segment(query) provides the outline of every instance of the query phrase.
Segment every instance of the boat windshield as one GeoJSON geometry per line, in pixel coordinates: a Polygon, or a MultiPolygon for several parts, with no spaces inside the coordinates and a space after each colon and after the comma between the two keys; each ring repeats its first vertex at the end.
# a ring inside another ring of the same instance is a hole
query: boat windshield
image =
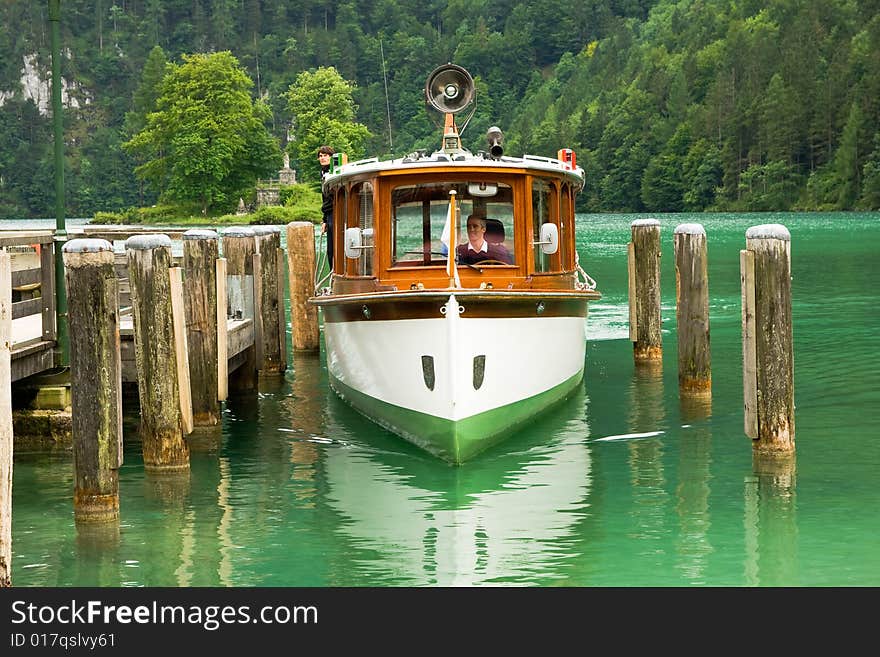
{"type": "Polygon", "coordinates": [[[450,248],[461,244],[464,251],[469,243],[466,221],[470,215],[483,218],[486,229],[481,241],[474,237],[474,242],[486,241],[483,251],[490,264],[514,264],[514,233],[513,194],[510,186],[502,183],[482,181],[476,182],[439,182],[396,186],[392,191],[392,261],[395,266],[445,265],[450,248]],[[450,191],[455,191],[456,218],[450,217],[450,191]]]}

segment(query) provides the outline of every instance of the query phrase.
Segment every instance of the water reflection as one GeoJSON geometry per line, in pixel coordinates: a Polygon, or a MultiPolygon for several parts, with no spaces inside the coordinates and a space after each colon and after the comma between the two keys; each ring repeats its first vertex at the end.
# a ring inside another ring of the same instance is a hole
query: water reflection
{"type": "MultiPolygon", "coordinates": [[[[643,542],[637,550],[644,558],[653,559],[657,552],[654,542],[665,534],[664,524],[665,510],[668,500],[665,470],[663,464],[664,445],[661,439],[647,438],[643,440],[636,440],[628,442],[628,459],[630,479],[634,503],[630,511],[632,522],[630,533],[633,538],[643,542]]],[[[662,426],[665,413],[663,394],[663,375],[661,363],[646,363],[635,366],[630,384],[628,404],[629,414],[629,427],[632,432],[648,432],[662,426]]]]}
{"type": "Polygon", "coordinates": [[[198,453],[217,453],[221,448],[223,440],[223,431],[219,424],[214,426],[200,426],[194,427],[192,432],[185,437],[191,454],[198,453]]]}
{"type": "Polygon", "coordinates": [[[689,424],[709,419],[712,414],[712,395],[687,395],[681,394],[679,400],[679,410],[682,423],[689,424]]]}
{"type": "Polygon", "coordinates": [[[73,569],[74,577],[98,577],[103,581],[115,581],[118,577],[118,562],[120,553],[121,537],[120,526],[118,522],[110,523],[77,523],[76,530],[74,556],[69,563],[61,567],[73,569]]]}
{"type": "Polygon", "coordinates": [[[285,401],[291,433],[288,442],[289,449],[288,460],[292,468],[290,478],[296,482],[295,494],[299,503],[313,508],[317,489],[315,482],[321,443],[327,439],[325,435],[324,406],[324,396],[322,392],[327,388],[322,376],[321,359],[320,354],[304,353],[297,353],[295,357],[295,368],[291,394],[285,401]]]}
{"type": "Polygon", "coordinates": [[[676,488],[676,510],[679,521],[679,529],[676,535],[676,552],[679,557],[676,567],[689,582],[696,585],[704,585],[708,582],[707,571],[709,557],[713,550],[708,535],[711,524],[710,504],[711,452],[711,431],[708,425],[697,427],[683,436],[680,442],[679,467],[679,482],[676,488]]]}
{"type": "Polygon", "coordinates": [[[180,573],[193,570],[194,553],[191,535],[186,530],[186,518],[191,506],[189,502],[191,487],[191,474],[189,470],[183,472],[167,473],[158,473],[146,472],[142,481],[144,502],[153,509],[155,515],[150,520],[151,528],[145,554],[139,565],[144,571],[143,576],[149,579],[154,586],[181,586],[180,573]],[[159,555],[166,555],[164,559],[159,555]]]}
{"type": "MultiPolygon", "coordinates": [[[[493,449],[464,466],[454,467],[404,447],[402,442],[391,444],[382,439],[367,443],[351,435],[349,444],[340,444],[325,452],[326,502],[343,517],[336,530],[351,552],[343,580],[376,582],[386,585],[415,585],[536,584],[565,577],[566,563],[564,544],[576,542],[574,527],[585,516],[591,485],[591,463],[583,388],[579,388],[577,395],[559,406],[555,415],[508,439],[503,449],[493,449]]],[[[333,429],[340,434],[345,428],[338,425],[333,429]]]]}
{"type": "Polygon", "coordinates": [[[753,458],[753,474],[746,477],[744,490],[745,508],[744,526],[746,554],[744,568],[745,583],[750,586],[790,586],[799,584],[796,497],[796,460],[794,456],[781,456],[771,457],[755,454],[753,458]]]}

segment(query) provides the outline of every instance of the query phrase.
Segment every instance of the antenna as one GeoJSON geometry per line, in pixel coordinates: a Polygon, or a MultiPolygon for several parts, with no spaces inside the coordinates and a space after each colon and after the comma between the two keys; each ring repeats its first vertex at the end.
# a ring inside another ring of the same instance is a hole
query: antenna
{"type": "Polygon", "coordinates": [[[380,38],[380,51],[383,73],[383,78],[386,102],[386,109],[388,125],[389,145],[390,152],[393,156],[394,149],[393,148],[393,143],[391,125],[390,108],[385,65],[383,45],[380,38]]]}

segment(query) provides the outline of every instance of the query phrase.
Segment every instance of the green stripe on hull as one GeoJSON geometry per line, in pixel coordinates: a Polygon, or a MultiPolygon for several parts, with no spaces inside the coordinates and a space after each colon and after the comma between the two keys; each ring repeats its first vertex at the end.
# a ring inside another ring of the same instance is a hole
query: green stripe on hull
{"type": "Polygon", "coordinates": [[[330,375],[330,385],[339,396],[357,410],[378,424],[431,453],[454,464],[461,464],[497,442],[520,426],[530,421],[552,405],[566,398],[582,380],[583,372],[582,368],[578,373],[562,383],[540,394],[457,421],[441,418],[388,403],[369,396],[350,387],[330,375]]]}

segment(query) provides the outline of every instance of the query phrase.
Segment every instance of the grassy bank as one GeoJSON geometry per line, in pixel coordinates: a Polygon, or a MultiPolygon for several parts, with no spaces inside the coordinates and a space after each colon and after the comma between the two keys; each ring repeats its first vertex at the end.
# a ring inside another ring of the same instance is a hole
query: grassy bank
{"type": "Polygon", "coordinates": [[[209,214],[205,215],[186,206],[166,204],[144,207],[132,207],[116,212],[97,212],[92,219],[91,224],[106,225],[202,226],[207,224],[216,225],[250,225],[285,224],[295,221],[307,221],[318,224],[321,220],[321,193],[306,183],[281,187],[280,193],[280,205],[262,206],[250,212],[213,215],[209,214]]]}

